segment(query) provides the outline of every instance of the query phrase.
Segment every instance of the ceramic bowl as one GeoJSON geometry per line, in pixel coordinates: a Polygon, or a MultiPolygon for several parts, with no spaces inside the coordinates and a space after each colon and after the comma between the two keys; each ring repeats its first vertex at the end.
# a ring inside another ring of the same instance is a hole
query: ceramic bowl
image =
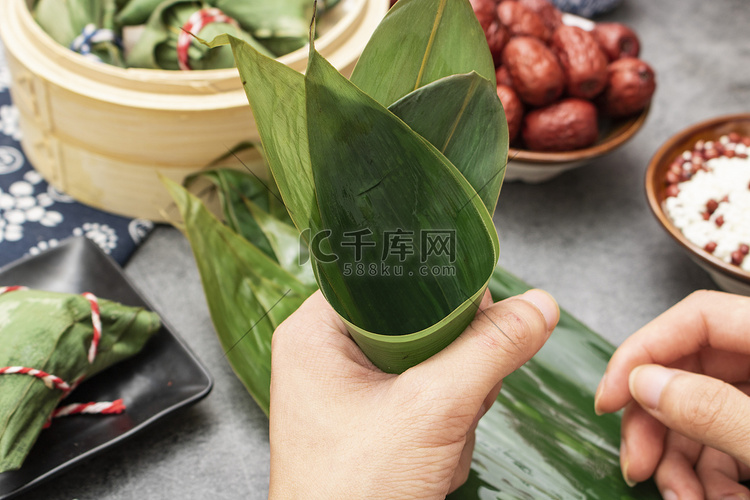
{"type": "Polygon", "coordinates": [[[544,152],[510,148],[508,164],[505,181],[521,181],[529,183],[537,183],[549,180],[564,172],[581,166],[593,159],[613,151],[634,136],[643,125],[649,112],[649,108],[645,108],[640,114],[624,119],[600,122],[600,139],[593,145],[582,149],[560,152],[544,152]]]}
{"type": "Polygon", "coordinates": [[[703,121],[687,128],[676,134],[666,141],[650,160],[645,177],[645,189],[650,207],[659,223],[678,244],[688,253],[691,258],[707,272],[720,288],[726,291],[750,296],[750,274],[739,267],[726,262],[706,251],[686,238],[665,213],[664,206],[667,185],[665,179],[666,174],[673,160],[686,150],[690,150],[698,140],[715,141],[724,135],[734,132],[744,135],[750,135],[750,113],[724,116],[703,121]]]}

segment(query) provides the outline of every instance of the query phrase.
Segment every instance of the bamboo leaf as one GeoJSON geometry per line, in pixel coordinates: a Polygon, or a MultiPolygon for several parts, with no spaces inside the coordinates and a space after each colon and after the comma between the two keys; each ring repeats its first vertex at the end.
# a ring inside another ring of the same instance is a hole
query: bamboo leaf
{"type": "MultiPolygon", "coordinates": [[[[93,25],[96,29],[115,30],[114,15],[116,8],[115,0],[40,0],[31,5],[34,17],[40,26],[56,41],[66,47],[70,47],[77,37],[81,36],[87,26],[93,25]]],[[[106,37],[97,37],[93,36],[87,41],[91,54],[112,65],[123,66],[122,56],[119,45],[106,37]]]]}
{"type": "MultiPolygon", "coordinates": [[[[562,309],[560,321],[547,343],[537,355],[503,381],[503,388],[497,401],[479,423],[470,477],[466,484],[447,497],[451,500],[502,499],[510,498],[604,500],[614,499],[635,500],[659,499],[660,495],[651,480],[631,488],[622,480],[619,465],[620,415],[596,416],[593,409],[594,393],[614,347],[562,309]]],[[[530,286],[499,267],[495,271],[489,285],[494,300],[500,300],[523,293],[530,286]]]]}
{"type": "Polygon", "coordinates": [[[508,130],[504,111],[498,98],[495,86],[488,80],[473,72],[466,75],[456,75],[440,79],[416,90],[391,105],[389,109],[443,153],[461,172],[477,192],[490,213],[494,213],[504,175],[508,152],[508,130]]]}
{"type": "Polygon", "coordinates": [[[163,182],[178,206],[198,267],[211,315],[219,340],[234,371],[266,414],[269,407],[271,336],[276,327],[297,308],[316,288],[305,285],[279,266],[277,262],[217,220],[197,198],[170,180],[163,178],[163,182]]]}
{"type": "MultiPolygon", "coordinates": [[[[270,257],[275,259],[275,253],[270,242],[254,217],[247,209],[247,201],[250,200],[268,207],[268,189],[256,179],[236,170],[228,169],[217,169],[192,175],[185,179],[184,186],[188,188],[199,185],[201,180],[207,181],[213,185],[218,196],[225,222],[233,230],[255,245],[270,257]]],[[[200,194],[204,194],[201,189],[200,194]]]]}
{"type": "Polygon", "coordinates": [[[80,34],[86,25],[93,23],[99,26],[102,21],[104,2],[89,0],[71,0],[64,2],[57,0],[40,0],[34,4],[33,10],[35,19],[50,36],[59,43],[67,47],[80,34]]]}
{"type": "Polygon", "coordinates": [[[224,0],[211,0],[211,3],[236,20],[247,30],[277,56],[286,54],[302,47],[306,44],[309,27],[309,21],[314,1],[306,0],[275,0],[271,1],[263,0],[248,1],[224,0]]]}
{"type": "Polygon", "coordinates": [[[362,53],[351,75],[351,81],[366,93],[383,105],[387,106],[420,87],[447,76],[475,71],[495,84],[495,73],[493,61],[483,32],[468,0],[400,0],[391,9],[375,31],[362,53]]]}
{"type": "Polygon", "coordinates": [[[274,258],[278,261],[281,267],[294,276],[302,283],[306,285],[317,287],[314,274],[310,264],[308,247],[302,244],[299,233],[293,226],[277,219],[251,201],[246,200],[246,205],[251,215],[257,222],[259,228],[271,246],[274,258]]]}
{"type": "Polygon", "coordinates": [[[308,149],[304,77],[296,71],[260,53],[251,46],[233,37],[220,36],[210,43],[211,48],[230,43],[260,135],[262,146],[271,171],[292,220],[303,236],[310,233],[315,234],[321,230],[308,149]]]}

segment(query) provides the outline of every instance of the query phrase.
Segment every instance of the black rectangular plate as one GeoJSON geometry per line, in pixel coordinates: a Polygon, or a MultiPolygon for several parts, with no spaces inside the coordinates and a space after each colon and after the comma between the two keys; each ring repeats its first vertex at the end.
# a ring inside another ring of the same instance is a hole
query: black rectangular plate
{"type": "MultiPolygon", "coordinates": [[[[160,419],[207,396],[213,385],[212,376],[179,337],[164,324],[141,352],[86,381],[71,394],[68,402],[108,401],[123,398],[128,409],[123,414],[107,416],[77,416],[58,419],[42,433],[21,469],[0,474],[0,500],[7,500],[126,439],[160,419]]],[[[75,294],[90,292],[101,298],[153,310],[128,281],[121,268],[88,239],[81,237],[67,240],[57,247],[33,257],[27,258],[0,269],[0,286],[21,285],[37,289],[75,294]]]]}

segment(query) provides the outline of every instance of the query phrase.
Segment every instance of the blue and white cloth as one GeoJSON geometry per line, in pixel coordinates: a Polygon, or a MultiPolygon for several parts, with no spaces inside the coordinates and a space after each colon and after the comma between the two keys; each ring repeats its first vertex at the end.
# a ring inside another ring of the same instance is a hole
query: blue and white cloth
{"type": "Polygon", "coordinates": [[[33,255],[52,247],[70,236],[86,236],[97,244],[118,263],[124,264],[153,228],[152,221],[125,218],[104,212],[79,203],[47,184],[28,162],[20,145],[22,133],[19,127],[19,112],[11,101],[9,90],[11,79],[5,59],[3,47],[0,43],[0,267],[26,255],[33,255]]]}
{"type": "Polygon", "coordinates": [[[101,62],[100,58],[92,52],[94,45],[101,43],[105,43],[109,42],[114,44],[122,51],[122,42],[112,29],[97,28],[95,24],[91,23],[84,27],[81,34],[76,37],[70,45],[70,49],[80,54],[97,62],[101,62]]]}

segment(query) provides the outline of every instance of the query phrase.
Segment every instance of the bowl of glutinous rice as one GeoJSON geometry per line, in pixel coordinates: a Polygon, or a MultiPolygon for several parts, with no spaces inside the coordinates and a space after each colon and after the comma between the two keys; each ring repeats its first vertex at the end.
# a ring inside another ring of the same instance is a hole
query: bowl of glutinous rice
{"type": "Polygon", "coordinates": [[[649,164],[645,179],[645,189],[651,209],[659,222],[672,238],[709,274],[719,287],[729,292],[750,295],[750,114],[744,113],[709,119],[693,125],[675,134],[655,153],[649,164]]]}

